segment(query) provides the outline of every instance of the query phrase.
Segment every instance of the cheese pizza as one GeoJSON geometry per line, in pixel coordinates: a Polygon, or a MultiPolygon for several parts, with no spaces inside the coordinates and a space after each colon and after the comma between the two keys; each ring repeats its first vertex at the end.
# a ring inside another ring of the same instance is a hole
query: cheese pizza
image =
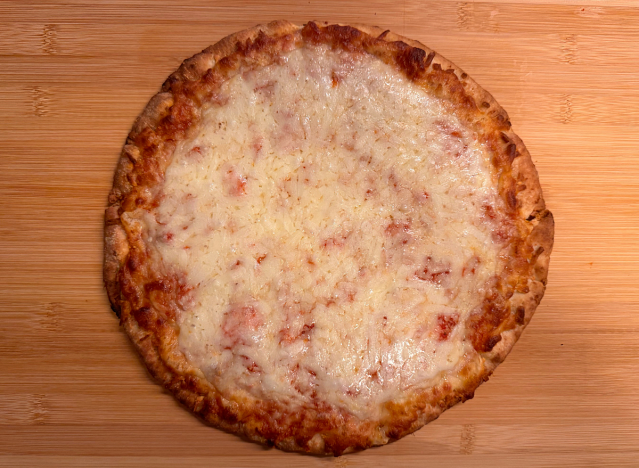
{"type": "Polygon", "coordinates": [[[543,199],[535,167],[522,141],[514,134],[506,112],[463,71],[422,44],[374,27],[308,23],[302,27],[281,20],[231,35],[188,60],[164,83],[134,124],[122,152],[106,212],[104,278],[110,301],[152,375],[192,412],[214,426],[280,449],[336,455],[386,443],[416,430],[459,401],[466,401],[507,355],[544,295],[554,223],[543,199]]]}

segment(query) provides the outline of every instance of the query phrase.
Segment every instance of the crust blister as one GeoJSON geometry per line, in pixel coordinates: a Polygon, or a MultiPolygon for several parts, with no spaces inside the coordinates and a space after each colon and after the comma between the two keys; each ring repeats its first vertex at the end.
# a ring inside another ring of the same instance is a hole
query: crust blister
{"type": "MultiPolygon", "coordinates": [[[[467,109],[461,109],[479,125],[491,125],[505,136],[499,147],[500,157],[508,161],[517,184],[516,201],[520,227],[528,232],[527,242],[535,251],[528,293],[516,293],[511,300],[512,315],[509,327],[500,333],[500,337],[489,352],[476,354],[454,375],[447,375],[443,382],[426,392],[415,395],[415,399],[390,405],[386,416],[375,424],[335,423],[333,429],[323,429],[310,437],[288,436],[274,437],[265,428],[259,402],[238,394],[230,400],[217,393],[211,384],[179,354],[172,351],[168,342],[177,338],[142,328],[135,318],[134,304],[122,295],[123,281],[121,271],[128,259],[132,248],[140,248],[140,240],[126,230],[122,220],[123,204],[138,188],[138,174],[144,158],[153,157],[148,148],[140,147],[135,142],[146,135],[153,135],[170,112],[176,100],[173,90],[202,79],[219,61],[238,52],[239,45],[254,41],[261,34],[276,38],[291,35],[299,44],[302,27],[283,21],[255,27],[229,36],[184,62],[164,83],[161,92],[154,96],[134,124],[117,167],[105,219],[105,250],[104,281],[113,308],[122,314],[122,323],[153,376],[193,412],[211,424],[257,442],[274,444],[282,449],[324,454],[339,454],[385,443],[414,431],[436,418],[446,409],[473,396],[475,390],[504,359],[531,318],[544,292],[553,240],[553,222],[551,213],[546,210],[534,165],[527,150],[521,141],[511,130],[508,115],[488,92],[484,90],[457,66],[422,44],[376,27],[356,25],[354,37],[382,41],[389,50],[406,50],[405,73],[415,80],[429,72],[437,73],[455,88],[449,91],[466,97],[467,109]],[[441,73],[455,74],[451,79],[441,73]]],[[[348,38],[350,27],[342,25],[344,37],[348,38]]],[[[281,427],[285,433],[291,428],[281,427]]]]}

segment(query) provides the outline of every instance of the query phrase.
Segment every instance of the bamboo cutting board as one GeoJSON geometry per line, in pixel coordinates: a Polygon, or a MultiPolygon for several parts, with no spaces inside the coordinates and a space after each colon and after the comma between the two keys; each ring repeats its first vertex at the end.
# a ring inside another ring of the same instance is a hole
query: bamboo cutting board
{"type": "Polygon", "coordinates": [[[492,2],[342,0],[257,2],[248,0],[167,2],[69,1],[59,2],[2,1],[0,10],[0,466],[220,467],[224,466],[583,467],[638,467],[639,457],[639,1],[547,0],[492,2]],[[440,419],[396,444],[338,458],[318,458],[265,449],[201,424],[151,381],[110,311],[101,281],[103,211],[119,150],[135,117],[171,71],[183,60],[230,33],[259,23],[282,18],[302,23],[310,19],[375,24],[423,42],[461,66],[509,111],[515,130],[526,143],[537,166],[549,208],[554,212],[557,227],[547,295],[521,340],[490,381],[477,390],[476,398],[445,413],[440,419]]]}

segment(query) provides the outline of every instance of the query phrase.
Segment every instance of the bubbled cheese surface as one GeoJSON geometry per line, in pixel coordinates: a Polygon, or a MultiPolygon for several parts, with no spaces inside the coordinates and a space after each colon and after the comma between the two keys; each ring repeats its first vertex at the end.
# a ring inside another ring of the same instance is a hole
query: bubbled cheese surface
{"type": "Polygon", "coordinates": [[[396,70],[374,58],[321,47],[293,50],[276,64],[236,76],[224,84],[215,102],[204,108],[197,134],[179,144],[166,175],[159,206],[145,216],[148,236],[165,268],[187,273],[191,304],[179,315],[179,350],[225,395],[240,389],[258,398],[303,407],[323,402],[363,418],[378,417],[384,403],[428,385],[443,372],[453,370],[472,346],[463,339],[464,320],[482,301],[481,287],[497,271],[497,251],[482,215],[497,199],[487,155],[471,131],[445,111],[441,102],[410,82],[396,70]]]}

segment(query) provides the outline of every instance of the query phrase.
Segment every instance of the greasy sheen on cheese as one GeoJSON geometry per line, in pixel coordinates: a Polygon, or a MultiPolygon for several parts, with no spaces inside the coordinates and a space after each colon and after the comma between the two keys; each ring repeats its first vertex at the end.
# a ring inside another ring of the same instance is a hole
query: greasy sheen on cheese
{"type": "Polygon", "coordinates": [[[180,350],[223,395],[240,391],[259,398],[301,407],[321,402],[363,418],[378,418],[384,403],[429,386],[444,372],[456,369],[473,346],[463,335],[466,318],[483,302],[483,287],[500,268],[497,243],[486,214],[497,210],[500,203],[488,154],[472,131],[445,109],[445,104],[415,85],[394,68],[369,55],[312,46],[286,53],[278,63],[234,76],[204,108],[197,128],[190,139],[179,142],[158,196],[158,207],[140,214],[148,244],[165,269],[185,274],[189,292],[178,317],[180,350]]]}

